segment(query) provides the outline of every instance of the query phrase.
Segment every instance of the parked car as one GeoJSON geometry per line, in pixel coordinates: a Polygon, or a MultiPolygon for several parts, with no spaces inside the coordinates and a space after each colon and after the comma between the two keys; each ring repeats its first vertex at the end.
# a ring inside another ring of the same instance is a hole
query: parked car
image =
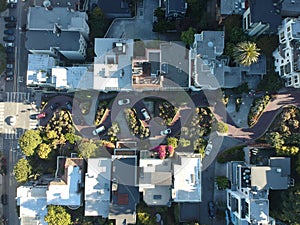
{"type": "Polygon", "coordinates": [[[46,116],[46,112],[41,112],[43,113],[39,113],[37,116],[37,119],[45,118],[46,116]]]}
{"type": "Polygon", "coordinates": [[[4,30],[4,34],[9,35],[13,35],[14,34],[14,30],[10,29],[6,29],[8,30],[4,30]]]}
{"type": "Polygon", "coordinates": [[[50,108],[52,110],[56,110],[59,106],[59,104],[57,103],[55,103],[51,105],[50,108]]]}
{"type": "Polygon", "coordinates": [[[14,77],[15,76],[10,76],[8,74],[5,78],[6,81],[13,81],[14,77]]]}
{"type": "Polygon", "coordinates": [[[6,75],[9,76],[13,76],[14,74],[13,70],[10,70],[6,69],[6,75]]]}
{"type": "Polygon", "coordinates": [[[1,197],[1,201],[3,205],[7,205],[8,203],[8,195],[6,194],[2,194],[1,197]]]}
{"type": "Polygon", "coordinates": [[[9,53],[13,53],[14,51],[14,47],[6,47],[6,52],[9,53]]]}
{"type": "Polygon", "coordinates": [[[171,133],[171,129],[169,128],[167,129],[166,129],[160,132],[161,135],[167,135],[171,133]]]}
{"type": "Polygon", "coordinates": [[[3,37],[3,41],[8,42],[13,42],[15,39],[15,37],[11,35],[12,36],[5,36],[3,37]]]}
{"type": "Polygon", "coordinates": [[[6,68],[9,69],[13,69],[14,67],[14,65],[12,64],[6,64],[6,68]]]}
{"type": "Polygon", "coordinates": [[[151,118],[149,114],[145,108],[143,108],[142,107],[141,112],[143,116],[146,121],[150,120],[151,118]]]}
{"type": "Polygon", "coordinates": [[[6,42],[5,45],[5,47],[14,47],[14,43],[10,42],[6,42]]]}
{"type": "Polygon", "coordinates": [[[66,104],[66,106],[68,110],[72,110],[72,105],[70,101],[67,101],[66,104]]]}
{"type": "Polygon", "coordinates": [[[37,119],[37,115],[39,114],[32,114],[28,117],[32,120],[33,120],[37,119]]]}
{"type": "Polygon", "coordinates": [[[5,28],[15,28],[16,27],[16,23],[14,22],[10,22],[6,24],[5,23],[5,28]]]}
{"type": "Polygon", "coordinates": [[[96,135],[104,131],[105,129],[104,125],[103,125],[99,127],[94,130],[93,130],[92,134],[93,132],[93,135],[96,135]]]}
{"type": "Polygon", "coordinates": [[[215,218],[215,205],[213,201],[209,201],[208,204],[208,210],[209,218],[211,218],[211,219],[215,218]]]}
{"type": "Polygon", "coordinates": [[[206,155],[209,155],[213,147],[214,146],[210,143],[212,142],[209,142],[206,147],[205,152],[206,155]]]}
{"type": "Polygon", "coordinates": [[[126,105],[130,103],[130,99],[120,99],[122,100],[118,100],[118,105],[126,105]]]}
{"type": "Polygon", "coordinates": [[[16,22],[16,18],[13,16],[6,16],[5,18],[4,16],[4,21],[9,22],[16,22]]]}
{"type": "Polygon", "coordinates": [[[7,7],[10,8],[16,8],[16,3],[9,2],[11,3],[8,3],[7,7]]]}

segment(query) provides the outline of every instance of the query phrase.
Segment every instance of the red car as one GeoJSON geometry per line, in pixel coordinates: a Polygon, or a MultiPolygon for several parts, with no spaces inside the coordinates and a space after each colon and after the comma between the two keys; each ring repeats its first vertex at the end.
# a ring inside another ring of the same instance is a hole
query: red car
{"type": "Polygon", "coordinates": [[[43,112],[37,115],[37,119],[45,118],[46,116],[46,112],[43,112]]]}

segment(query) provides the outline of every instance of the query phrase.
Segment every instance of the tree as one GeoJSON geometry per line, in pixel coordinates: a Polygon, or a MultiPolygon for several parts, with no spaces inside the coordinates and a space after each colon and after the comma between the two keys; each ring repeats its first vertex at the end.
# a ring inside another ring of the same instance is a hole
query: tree
{"type": "Polygon", "coordinates": [[[7,1],[5,0],[0,0],[0,12],[2,12],[6,10],[7,8],[7,1]]]}
{"type": "Polygon", "coordinates": [[[277,149],[281,148],[284,144],[284,141],[280,133],[276,132],[273,132],[269,133],[266,137],[267,142],[277,149]]]}
{"type": "Polygon", "coordinates": [[[22,151],[26,156],[30,156],[34,154],[34,151],[37,146],[42,143],[42,139],[40,135],[40,131],[38,130],[28,130],[23,134],[19,140],[19,144],[22,151]]]}
{"type": "Polygon", "coordinates": [[[174,149],[177,148],[178,144],[178,139],[174,137],[170,137],[168,138],[167,139],[167,145],[173,146],[174,149]]]}
{"type": "Polygon", "coordinates": [[[228,180],[227,177],[223,176],[218,176],[216,179],[217,184],[219,189],[223,190],[224,189],[228,188],[229,186],[228,180]]]}
{"type": "Polygon", "coordinates": [[[26,182],[28,179],[32,171],[32,168],[27,159],[21,158],[14,167],[13,171],[15,175],[17,182],[26,182]]]}
{"type": "Polygon", "coordinates": [[[189,28],[189,29],[185,31],[184,30],[181,34],[181,40],[185,43],[190,46],[194,41],[194,36],[195,32],[196,32],[194,28],[190,27],[189,28]]]}
{"type": "Polygon", "coordinates": [[[249,66],[253,63],[256,63],[260,54],[259,52],[260,50],[256,45],[256,43],[247,41],[243,42],[238,43],[234,50],[233,55],[236,62],[245,66],[249,66]]]}
{"type": "Polygon", "coordinates": [[[222,122],[217,122],[216,126],[217,124],[216,130],[221,133],[227,133],[228,131],[228,125],[222,122]]]}
{"type": "Polygon", "coordinates": [[[44,219],[50,225],[72,225],[71,218],[70,214],[66,212],[66,210],[61,206],[57,206],[52,205],[48,206],[48,212],[44,219]]]}
{"type": "Polygon", "coordinates": [[[38,154],[40,158],[45,159],[47,159],[49,154],[51,151],[51,149],[49,145],[44,143],[42,143],[38,146],[37,153],[38,154]]]}
{"type": "Polygon", "coordinates": [[[143,225],[145,224],[150,225],[154,225],[158,223],[155,221],[155,217],[150,215],[149,213],[143,212],[138,212],[137,215],[137,224],[139,225],[143,225]]]}
{"type": "Polygon", "coordinates": [[[96,153],[95,155],[96,148],[97,150],[97,145],[91,140],[87,141],[82,141],[79,145],[78,147],[80,152],[79,155],[81,157],[86,159],[88,158],[95,157],[96,153]]]}
{"type": "Polygon", "coordinates": [[[104,36],[107,29],[108,23],[104,13],[103,12],[99,7],[95,7],[92,12],[89,18],[89,23],[91,32],[90,33],[90,39],[94,39],[96,37],[102,37],[104,36]]]}
{"type": "Polygon", "coordinates": [[[75,144],[76,140],[76,137],[74,133],[66,133],[64,136],[67,142],[68,140],[70,144],[75,144]]]}

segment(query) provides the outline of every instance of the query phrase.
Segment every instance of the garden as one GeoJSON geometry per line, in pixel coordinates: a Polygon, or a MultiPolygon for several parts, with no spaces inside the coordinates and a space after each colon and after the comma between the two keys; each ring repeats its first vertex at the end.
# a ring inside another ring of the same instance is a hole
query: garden
{"type": "Polygon", "coordinates": [[[97,126],[100,125],[103,117],[107,112],[109,110],[108,107],[108,102],[106,101],[103,101],[99,102],[99,103],[96,111],[94,124],[97,126]]]}
{"type": "Polygon", "coordinates": [[[244,158],[245,154],[243,150],[243,148],[246,146],[244,145],[240,146],[237,146],[224,151],[218,156],[217,161],[219,163],[225,163],[233,161],[244,161],[244,158]]]}
{"type": "Polygon", "coordinates": [[[135,109],[128,108],[124,110],[126,120],[132,135],[139,137],[140,139],[144,139],[149,137],[150,135],[150,130],[142,120],[138,119],[137,114],[135,109]]]}
{"type": "Polygon", "coordinates": [[[254,126],[256,122],[257,122],[264,110],[268,103],[270,102],[271,98],[269,95],[265,95],[259,98],[256,98],[254,99],[248,115],[248,123],[250,127],[254,126]]]}

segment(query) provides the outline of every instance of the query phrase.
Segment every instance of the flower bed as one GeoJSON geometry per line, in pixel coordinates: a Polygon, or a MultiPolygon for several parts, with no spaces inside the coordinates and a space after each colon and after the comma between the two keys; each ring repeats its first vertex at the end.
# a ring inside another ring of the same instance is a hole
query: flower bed
{"type": "Polygon", "coordinates": [[[260,116],[271,99],[269,95],[265,95],[260,98],[255,99],[253,103],[251,109],[250,107],[250,111],[248,115],[248,124],[250,127],[254,125],[258,120],[260,116]]]}
{"type": "Polygon", "coordinates": [[[144,126],[143,124],[137,117],[135,110],[133,109],[127,108],[129,109],[125,109],[125,117],[130,130],[131,130],[131,133],[136,136],[139,136],[141,139],[146,138],[150,136],[150,130],[149,128],[144,126]]]}

